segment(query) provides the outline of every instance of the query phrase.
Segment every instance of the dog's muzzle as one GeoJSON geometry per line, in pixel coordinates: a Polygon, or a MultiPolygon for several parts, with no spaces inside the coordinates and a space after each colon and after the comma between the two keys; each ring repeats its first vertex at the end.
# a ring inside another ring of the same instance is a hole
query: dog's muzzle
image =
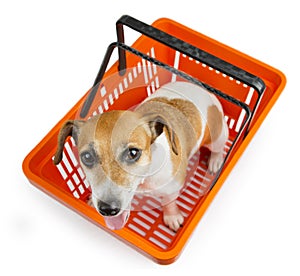
{"type": "Polygon", "coordinates": [[[97,208],[98,212],[103,216],[107,227],[112,230],[118,230],[124,227],[129,217],[130,211],[128,207],[128,210],[121,210],[121,206],[120,202],[116,201],[115,201],[108,203],[101,201],[99,201],[97,208]]]}

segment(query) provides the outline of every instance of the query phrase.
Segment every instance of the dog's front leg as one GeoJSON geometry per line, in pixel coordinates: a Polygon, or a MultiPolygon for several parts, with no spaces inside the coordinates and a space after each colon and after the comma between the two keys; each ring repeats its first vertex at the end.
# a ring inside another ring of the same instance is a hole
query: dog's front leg
{"type": "Polygon", "coordinates": [[[184,221],[184,218],[179,208],[176,203],[176,198],[178,197],[178,193],[176,196],[172,195],[173,196],[167,196],[163,197],[163,219],[165,224],[171,229],[176,232],[180,228],[184,221]]]}

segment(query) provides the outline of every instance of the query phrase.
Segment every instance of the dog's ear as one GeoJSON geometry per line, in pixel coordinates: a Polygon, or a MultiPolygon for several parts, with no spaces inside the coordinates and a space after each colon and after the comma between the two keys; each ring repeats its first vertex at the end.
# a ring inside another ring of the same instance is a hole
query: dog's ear
{"type": "Polygon", "coordinates": [[[57,165],[61,162],[63,154],[63,150],[66,139],[70,136],[75,140],[75,142],[76,146],[78,142],[78,138],[80,127],[84,122],[85,121],[83,121],[70,120],[65,123],[64,124],[60,130],[59,134],[58,135],[58,143],[57,148],[53,161],[55,165],[57,165]]]}
{"type": "Polygon", "coordinates": [[[167,132],[167,135],[171,145],[173,153],[174,152],[177,156],[178,154],[178,150],[176,142],[176,137],[173,129],[171,125],[163,116],[155,114],[148,114],[144,116],[148,124],[152,135],[151,139],[151,143],[153,143],[157,137],[158,137],[163,133],[164,129],[165,128],[167,132]]]}

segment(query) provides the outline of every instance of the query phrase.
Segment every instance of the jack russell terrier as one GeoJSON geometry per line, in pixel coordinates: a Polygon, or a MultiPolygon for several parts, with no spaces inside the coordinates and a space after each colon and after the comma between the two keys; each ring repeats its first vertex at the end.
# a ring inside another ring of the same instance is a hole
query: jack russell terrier
{"type": "Polygon", "coordinates": [[[58,164],[62,159],[63,149],[66,138],[72,135],[78,148],[80,162],[92,190],[91,201],[96,210],[104,217],[107,227],[113,230],[120,229],[124,227],[129,217],[131,202],[135,193],[143,193],[161,198],[164,222],[172,231],[177,231],[183,223],[184,219],[176,203],[176,199],[184,185],[188,161],[202,145],[212,151],[208,163],[208,168],[211,173],[216,173],[221,167],[223,163],[223,149],[228,137],[228,128],[224,118],[222,106],[215,96],[199,86],[186,82],[175,82],[164,85],[132,111],[110,111],[93,117],[86,121],[75,120],[66,122],[60,131],[58,138],[58,146],[53,163],[58,164]]]}

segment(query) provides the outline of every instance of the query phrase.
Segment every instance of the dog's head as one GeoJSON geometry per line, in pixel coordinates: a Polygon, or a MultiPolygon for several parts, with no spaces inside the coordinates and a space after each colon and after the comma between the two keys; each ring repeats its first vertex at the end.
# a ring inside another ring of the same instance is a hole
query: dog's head
{"type": "Polygon", "coordinates": [[[153,114],[140,115],[139,113],[130,111],[110,111],[94,117],[86,121],[67,121],[61,128],[58,139],[58,146],[53,163],[58,164],[62,159],[63,149],[66,138],[69,136],[73,137],[77,146],[81,165],[84,170],[91,187],[93,204],[96,209],[105,219],[106,225],[112,229],[120,229],[126,224],[130,211],[131,201],[138,186],[148,175],[151,162],[151,145],[159,135],[165,132],[174,153],[177,154],[177,149],[175,140],[175,136],[169,124],[163,117],[153,114]]]}

